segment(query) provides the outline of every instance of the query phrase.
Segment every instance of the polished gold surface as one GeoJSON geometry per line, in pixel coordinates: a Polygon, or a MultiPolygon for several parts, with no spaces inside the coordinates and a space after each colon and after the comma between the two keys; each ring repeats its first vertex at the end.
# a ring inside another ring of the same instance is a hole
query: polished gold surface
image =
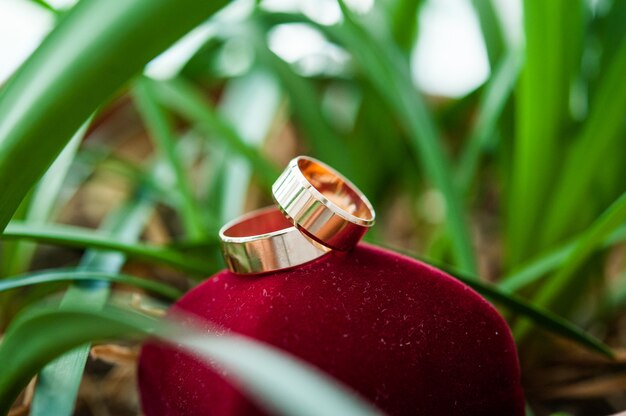
{"type": "Polygon", "coordinates": [[[269,207],[252,212],[224,225],[220,231],[220,237],[225,260],[230,270],[239,274],[256,274],[285,269],[304,264],[314,260],[328,253],[330,249],[314,241],[299,231],[284,215],[277,207],[269,207]]]}
{"type": "Polygon", "coordinates": [[[298,228],[316,241],[330,248],[344,251],[353,248],[375,221],[375,212],[367,198],[348,180],[336,171],[318,160],[303,155],[292,160],[272,187],[273,196],[280,209],[289,217],[298,228]]]}

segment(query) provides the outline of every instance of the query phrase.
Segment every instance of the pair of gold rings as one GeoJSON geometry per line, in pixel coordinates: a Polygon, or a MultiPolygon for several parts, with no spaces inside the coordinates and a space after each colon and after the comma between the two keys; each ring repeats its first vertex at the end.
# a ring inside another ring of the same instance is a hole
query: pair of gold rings
{"type": "Polygon", "coordinates": [[[311,157],[299,156],[291,161],[272,187],[272,192],[276,205],[254,211],[224,225],[219,233],[226,263],[231,271],[240,274],[256,274],[285,269],[301,265],[317,259],[333,250],[348,251],[357,244],[375,220],[375,212],[367,198],[348,180],[329,166],[311,157]]]}

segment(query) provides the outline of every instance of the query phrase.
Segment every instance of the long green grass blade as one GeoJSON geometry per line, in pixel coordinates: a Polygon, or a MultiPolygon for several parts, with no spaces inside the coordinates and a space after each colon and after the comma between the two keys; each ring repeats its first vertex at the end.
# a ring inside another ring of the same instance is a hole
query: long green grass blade
{"type": "MultiPolygon", "coordinates": [[[[87,130],[89,123],[85,123],[75,134],[36,186],[28,200],[28,207],[23,219],[27,223],[31,225],[42,224],[49,220],[59,196],[62,185],[87,130]]],[[[28,242],[16,242],[11,249],[5,245],[3,249],[3,257],[6,261],[5,270],[5,275],[23,273],[27,268],[35,251],[36,245],[28,242]]]]}
{"type": "Polygon", "coordinates": [[[430,260],[421,258],[409,252],[400,250],[403,254],[434,266],[444,271],[472,288],[487,298],[524,317],[534,324],[553,334],[561,336],[574,342],[585,348],[609,357],[613,356],[612,350],[599,340],[588,334],[572,323],[545,309],[533,304],[519,296],[501,288],[496,285],[484,282],[477,276],[473,276],[450,266],[437,263],[430,260]]]}
{"type": "MultiPolygon", "coordinates": [[[[266,71],[254,70],[244,76],[231,80],[225,87],[219,110],[220,115],[229,122],[244,140],[260,152],[266,138],[274,131],[276,119],[282,107],[282,92],[278,84],[266,71]],[[243,119],[240,114],[247,114],[243,119]]],[[[252,170],[241,156],[227,154],[221,163],[223,186],[220,195],[219,218],[224,222],[229,221],[244,213],[248,190],[252,177],[252,170]]]]}
{"type": "Polygon", "coordinates": [[[503,31],[502,24],[497,14],[493,0],[471,0],[477,15],[485,44],[490,65],[493,70],[499,64],[506,54],[507,42],[503,31]]]}
{"type": "MultiPolygon", "coordinates": [[[[624,135],[619,133],[624,131],[624,123],[626,111],[626,83],[623,78],[626,73],[626,42],[623,42],[616,52],[612,61],[604,76],[592,101],[589,115],[567,158],[552,198],[554,202],[549,205],[543,234],[546,244],[558,241],[563,238],[572,230],[572,224],[576,224],[577,210],[572,208],[586,203],[588,196],[593,190],[594,180],[604,164],[613,159],[615,152],[624,152],[624,135]]],[[[612,187],[618,192],[624,191],[624,181],[612,180],[612,187]]]]}
{"type": "Polygon", "coordinates": [[[462,281],[486,297],[504,306],[511,311],[519,314],[527,319],[535,325],[553,334],[558,335],[570,340],[587,349],[611,358],[614,356],[612,350],[605,344],[596,338],[586,333],[580,328],[548,310],[531,303],[516,295],[505,291],[496,286],[481,282],[474,277],[470,278],[451,272],[453,276],[462,281]]]}
{"type": "Polygon", "coordinates": [[[204,97],[193,85],[181,78],[167,81],[152,81],[151,86],[161,103],[190,121],[199,125],[205,132],[222,140],[232,150],[249,162],[258,178],[266,185],[271,185],[278,176],[279,172],[274,165],[261,155],[257,149],[249,144],[241,137],[233,126],[216,113],[215,109],[208,103],[204,97]]]}
{"type": "Polygon", "coordinates": [[[358,63],[364,74],[397,115],[408,132],[416,159],[420,161],[428,177],[441,193],[446,203],[448,233],[452,243],[455,256],[461,268],[466,271],[474,273],[476,269],[474,254],[462,206],[456,187],[453,182],[447,158],[441,146],[442,140],[425,104],[413,85],[406,62],[397,50],[383,43],[372,35],[356,21],[347,8],[343,5],[345,23],[340,26],[328,27],[326,31],[346,47],[358,63]]]}
{"type": "Polygon", "coordinates": [[[201,260],[187,257],[176,251],[163,247],[158,247],[141,244],[131,244],[120,241],[113,236],[104,233],[83,228],[63,225],[49,225],[32,227],[26,224],[11,223],[0,238],[5,239],[26,239],[46,243],[81,248],[92,248],[117,251],[124,253],[130,257],[146,261],[164,264],[180,270],[202,275],[207,272],[207,266],[201,260]]]}
{"type": "MultiPolygon", "coordinates": [[[[571,305],[583,292],[571,289],[583,287],[590,277],[585,274],[575,274],[579,267],[587,261],[589,257],[616,228],[626,223],[626,192],[621,197],[608,208],[580,238],[569,255],[563,267],[543,285],[534,297],[535,304],[558,311],[565,309],[565,305],[571,305]]],[[[515,335],[521,343],[529,333],[531,328],[527,322],[521,321],[515,326],[515,335]]]]}
{"type": "Polygon", "coordinates": [[[0,204],[0,229],[4,229],[23,198],[60,153],[72,135],[92,113],[130,78],[139,72],[146,63],[184,34],[226,3],[222,0],[200,2],[193,0],[165,0],[157,2],[150,0],[130,0],[122,2],[112,2],[108,0],[80,1],[62,20],[36,51],[14,75],[4,89],[0,97],[0,188],[4,192],[0,204]]]}
{"type": "MultiPolygon", "coordinates": [[[[346,145],[345,138],[341,137],[331,126],[327,118],[323,113],[321,105],[311,103],[319,103],[320,99],[312,82],[295,72],[291,65],[284,61],[270,50],[264,39],[263,31],[254,26],[255,31],[252,31],[250,40],[255,46],[257,58],[260,64],[276,77],[287,95],[292,113],[313,153],[327,163],[340,169],[348,177],[355,178],[355,172],[353,156],[346,145]]],[[[260,12],[259,16],[264,16],[260,12]]]]}
{"type": "MultiPolygon", "coordinates": [[[[87,344],[59,357],[50,363],[40,372],[31,406],[31,416],[42,416],[52,414],[60,416],[72,414],[86,362],[91,345],[87,344]]],[[[130,201],[119,209],[108,216],[103,227],[122,242],[132,243],[138,239],[153,209],[152,203],[140,197],[130,201]]],[[[106,280],[97,281],[93,280],[78,282],[68,288],[60,304],[59,309],[82,307],[98,310],[106,304],[109,296],[109,286],[106,280]]],[[[85,253],[79,265],[79,269],[99,270],[106,273],[118,273],[125,261],[125,256],[121,253],[91,251],[85,253]]]]}
{"type": "Polygon", "coordinates": [[[543,222],[546,200],[551,199],[553,182],[562,160],[563,134],[569,121],[569,91],[576,65],[580,65],[580,56],[576,56],[574,44],[581,41],[583,2],[579,0],[524,0],[526,52],[517,97],[517,129],[513,152],[511,184],[508,189],[508,216],[506,228],[508,264],[514,266],[547,248],[537,243],[536,225],[543,222]]]}
{"type": "Polygon", "coordinates": [[[36,310],[14,322],[0,345],[0,360],[3,364],[3,370],[0,374],[0,413],[6,413],[17,395],[44,363],[75,347],[88,343],[123,338],[134,338],[155,335],[193,354],[210,366],[216,366],[221,369],[250,395],[274,414],[306,416],[325,416],[329,415],[358,416],[381,415],[372,406],[359,399],[355,394],[312,367],[267,345],[232,334],[215,335],[204,330],[194,330],[158,323],[152,319],[138,314],[111,308],[100,311],[78,308],[64,310],[36,310]],[[49,337],[52,330],[55,336],[49,337]]]}
{"type": "Polygon", "coordinates": [[[181,296],[182,292],[172,286],[144,278],[137,277],[121,273],[111,272],[104,272],[100,270],[66,269],[55,269],[53,270],[39,271],[10,277],[0,281],[0,292],[28,286],[58,282],[83,282],[105,281],[113,283],[119,283],[136,287],[147,290],[170,299],[175,300],[181,296]]]}
{"type": "MultiPolygon", "coordinates": [[[[572,255],[576,247],[584,236],[582,236],[567,244],[542,256],[535,260],[525,265],[519,270],[512,273],[506,276],[499,282],[498,286],[507,291],[515,292],[537,281],[549,273],[562,266],[572,255]]],[[[623,226],[612,232],[596,249],[603,249],[626,241],[626,226],[623,226]]]]}
{"type": "Polygon", "coordinates": [[[461,191],[466,194],[474,178],[482,154],[489,140],[495,133],[503,110],[511,95],[514,86],[517,80],[521,64],[521,58],[518,52],[510,49],[495,69],[493,75],[486,86],[479,105],[477,120],[467,140],[468,142],[459,162],[458,175],[461,191]]]}
{"type": "Polygon", "coordinates": [[[156,100],[155,95],[151,88],[151,83],[145,78],[140,78],[136,83],[133,92],[136,105],[156,145],[158,151],[161,155],[170,173],[174,179],[173,188],[177,194],[178,207],[188,236],[193,239],[201,239],[205,234],[206,228],[203,224],[202,216],[199,212],[199,206],[195,199],[190,185],[190,181],[177,150],[173,130],[170,122],[166,113],[156,100]]]}
{"type": "Polygon", "coordinates": [[[413,49],[418,33],[419,22],[418,19],[418,12],[424,0],[393,0],[389,6],[389,21],[392,34],[394,40],[399,49],[409,56],[413,49]]]}

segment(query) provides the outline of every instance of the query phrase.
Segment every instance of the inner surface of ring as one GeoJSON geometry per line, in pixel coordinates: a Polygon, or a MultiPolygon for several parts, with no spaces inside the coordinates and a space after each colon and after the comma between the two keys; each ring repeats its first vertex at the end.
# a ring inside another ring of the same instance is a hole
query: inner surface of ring
{"type": "Polygon", "coordinates": [[[368,220],[372,220],[372,213],[356,191],[336,174],[325,167],[308,159],[300,159],[298,162],[298,167],[306,179],[326,198],[342,209],[354,216],[368,220]]]}
{"type": "Polygon", "coordinates": [[[224,231],[224,235],[228,237],[246,237],[266,234],[277,231],[293,227],[293,224],[285,217],[283,213],[276,208],[271,208],[243,220],[232,226],[224,231]]]}

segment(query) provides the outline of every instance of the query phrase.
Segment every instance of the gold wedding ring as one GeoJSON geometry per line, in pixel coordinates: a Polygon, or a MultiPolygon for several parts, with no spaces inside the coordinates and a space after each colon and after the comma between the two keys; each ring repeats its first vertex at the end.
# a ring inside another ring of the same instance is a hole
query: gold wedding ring
{"type": "Polygon", "coordinates": [[[311,157],[300,156],[293,159],[272,187],[273,196],[279,207],[298,229],[319,243],[336,250],[347,251],[354,247],[375,221],[375,212],[371,204],[362,192],[341,174],[325,164],[311,157]]]}
{"type": "Polygon", "coordinates": [[[240,274],[256,274],[285,269],[304,264],[314,260],[332,250],[312,240],[300,232],[283,214],[277,207],[268,207],[254,211],[224,225],[219,233],[225,260],[230,270],[240,274]]]}
{"type": "Polygon", "coordinates": [[[305,264],[319,258],[333,250],[346,251],[352,249],[375,222],[375,213],[371,204],[358,188],[336,171],[318,160],[309,157],[301,156],[292,160],[271,189],[278,207],[270,207],[254,211],[224,225],[219,233],[225,260],[230,270],[239,274],[257,274],[286,269],[305,264]]]}

